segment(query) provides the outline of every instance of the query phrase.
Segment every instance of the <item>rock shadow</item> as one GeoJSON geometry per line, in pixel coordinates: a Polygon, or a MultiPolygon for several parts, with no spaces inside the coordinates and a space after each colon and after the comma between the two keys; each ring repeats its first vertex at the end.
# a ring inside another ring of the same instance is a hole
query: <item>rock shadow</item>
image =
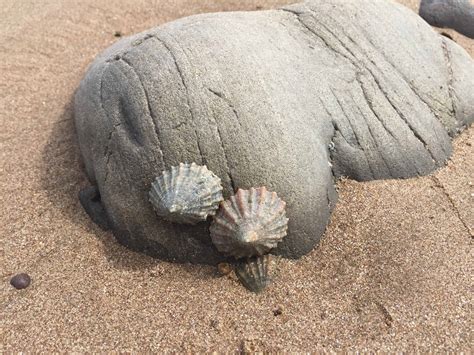
{"type": "MultiPolygon", "coordinates": [[[[113,235],[111,230],[105,231],[93,222],[80,203],[79,194],[81,190],[91,186],[86,174],[80,151],[74,123],[74,99],[72,98],[65,106],[63,111],[54,124],[47,142],[42,152],[43,168],[40,175],[40,185],[46,193],[55,210],[55,214],[67,220],[85,232],[95,235],[101,242],[107,259],[115,268],[127,270],[145,270],[154,267],[160,260],[132,250],[120,244],[113,235]]],[[[190,266],[183,263],[182,267],[191,272],[190,266]]],[[[208,277],[213,277],[211,270],[208,277]]]]}

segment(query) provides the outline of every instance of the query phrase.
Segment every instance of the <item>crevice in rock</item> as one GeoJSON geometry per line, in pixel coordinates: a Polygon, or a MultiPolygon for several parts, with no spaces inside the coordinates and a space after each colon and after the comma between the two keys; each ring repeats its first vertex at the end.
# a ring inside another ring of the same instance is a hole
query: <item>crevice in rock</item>
{"type": "MultiPolygon", "coordinates": [[[[349,61],[349,63],[355,66],[354,60],[350,58],[345,54],[341,52],[333,46],[322,36],[315,31],[304,22],[300,17],[301,13],[285,8],[281,8],[280,10],[291,14],[294,15],[298,22],[311,33],[321,40],[332,52],[339,55],[349,61]]],[[[331,34],[334,36],[333,32],[331,34]]],[[[321,24],[322,26],[322,23],[318,23],[321,24]]]]}
{"type": "MultiPolygon", "coordinates": [[[[212,116],[213,120],[215,124],[220,146],[221,146],[224,156],[226,167],[227,173],[233,192],[237,191],[236,190],[236,185],[232,176],[231,169],[230,170],[229,160],[223,142],[222,134],[221,133],[218,122],[214,116],[212,116]]],[[[225,98],[222,94],[215,91],[209,88],[208,87],[208,91],[212,93],[214,95],[226,102],[233,112],[236,117],[237,121],[239,121],[239,117],[234,107],[230,102],[229,100],[225,98]]]]}
{"type": "Polygon", "coordinates": [[[334,155],[335,152],[337,152],[337,147],[334,142],[335,138],[339,132],[339,136],[343,139],[346,144],[356,149],[361,150],[356,146],[355,146],[348,142],[348,141],[341,131],[338,125],[333,116],[322,99],[320,97],[319,100],[322,106],[329,118],[329,120],[333,128],[333,133],[331,137],[329,145],[327,149],[328,151],[328,155],[329,159],[328,163],[330,167],[331,174],[333,178],[333,184],[335,185],[338,179],[343,176],[343,171],[338,177],[334,170],[338,165],[336,157],[334,155]]]}
{"type": "MultiPolygon", "coordinates": [[[[412,132],[417,140],[421,142],[425,148],[425,150],[429,153],[434,164],[436,167],[436,160],[433,153],[426,142],[410,123],[407,118],[394,103],[390,97],[388,93],[382,86],[376,75],[374,73],[368,65],[365,68],[368,73],[372,76],[379,89],[388,102],[399,116],[405,123],[412,132]]],[[[338,38],[334,32],[329,29],[326,25],[321,22],[318,22],[326,31],[330,33],[335,40],[355,59],[352,59],[342,53],[338,52],[348,60],[360,71],[364,71],[364,66],[360,61],[355,54],[342,40],[338,38]]],[[[357,43],[354,42],[351,37],[344,33],[345,37],[346,37],[353,43],[357,46],[357,43]]],[[[330,47],[335,51],[337,51],[334,47],[330,47]]],[[[316,33],[313,30],[312,33],[316,33]]],[[[376,63],[371,63],[374,65],[376,63]]],[[[308,11],[312,12],[311,10],[308,11]]]]}
{"type": "Polygon", "coordinates": [[[455,98],[455,92],[453,88],[454,76],[454,74],[452,68],[452,63],[451,54],[447,46],[446,39],[442,37],[441,40],[441,46],[442,48],[445,61],[448,72],[448,94],[450,98],[452,104],[452,108],[454,117],[455,119],[457,116],[457,108],[455,98]]]}
{"type": "Polygon", "coordinates": [[[357,80],[361,89],[366,102],[367,102],[368,106],[374,115],[381,124],[386,132],[400,145],[400,143],[389,127],[385,124],[375,109],[373,105],[372,98],[369,94],[365,85],[361,79],[361,74],[359,71],[356,75],[357,80]]]}
{"type": "Polygon", "coordinates": [[[331,201],[329,195],[329,189],[326,188],[326,197],[328,209],[330,212],[331,208],[331,201]]]}
{"type": "MultiPolygon", "coordinates": [[[[352,98],[354,105],[356,106],[359,113],[363,118],[365,122],[370,136],[375,145],[376,151],[380,157],[387,170],[392,178],[395,177],[392,171],[391,170],[390,166],[385,159],[383,152],[383,149],[381,149],[372,131],[372,127],[371,126],[367,120],[366,116],[364,115],[360,109],[360,108],[356,103],[354,99],[352,98]]],[[[379,176],[375,176],[373,177],[380,178],[379,176]]]]}
{"type": "MultiPolygon", "coordinates": [[[[375,51],[381,55],[386,63],[390,65],[390,66],[399,76],[421,103],[425,105],[432,114],[443,126],[449,134],[449,129],[443,125],[443,120],[440,115],[421,95],[418,90],[412,83],[393,63],[371,40],[369,35],[366,34],[365,38],[375,51]]],[[[441,106],[445,106],[445,103],[441,102],[436,98],[430,95],[428,95],[431,100],[441,105],[441,106]]],[[[441,147],[447,159],[452,153],[446,151],[445,145],[441,143],[441,147]]],[[[454,101],[451,99],[453,106],[449,110],[455,119],[454,101]]],[[[438,137],[438,133],[435,127],[432,127],[432,130],[436,137],[438,137]]],[[[346,35],[359,49],[360,47],[350,37],[346,35]]],[[[376,67],[377,67],[376,63],[371,59],[369,57],[369,61],[376,67]]],[[[449,93],[449,83],[448,85],[448,95],[449,93]]],[[[436,141],[441,142],[439,139],[436,141]]]]}
{"type": "Polygon", "coordinates": [[[150,34],[148,38],[153,38],[161,43],[166,49],[169,53],[173,60],[177,71],[185,90],[186,102],[187,107],[194,127],[194,134],[196,139],[196,143],[201,159],[201,163],[205,163],[206,160],[200,145],[199,139],[196,127],[196,123],[193,111],[192,112],[191,103],[189,97],[189,90],[185,78],[184,74],[178,64],[177,59],[175,55],[167,43],[156,35],[150,34]]]}
{"type": "MultiPolygon", "coordinates": [[[[338,131],[339,132],[342,139],[349,145],[355,148],[356,149],[361,149],[351,144],[348,140],[343,134],[334,118],[332,114],[324,102],[320,97],[319,100],[326,113],[329,117],[332,125],[334,129],[333,135],[331,139],[332,143],[338,131]]],[[[334,93],[332,93],[333,95],[334,97],[334,93]]]]}
{"type": "MultiPolygon", "coordinates": [[[[386,63],[390,65],[395,72],[400,76],[413,93],[430,111],[437,120],[442,124],[444,123],[440,116],[435,110],[421,95],[419,91],[413,84],[395,64],[381,51],[379,47],[374,44],[371,39],[369,34],[362,28],[362,32],[365,36],[364,37],[371,46],[375,52],[381,55],[386,63]]],[[[436,98],[427,94],[427,95],[432,101],[437,102],[441,106],[445,106],[445,102],[441,102],[436,98]]],[[[449,110],[455,117],[454,106],[449,109],[449,110]]],[[[350,37],[346,35],[359,49],[360,47],[350,37]]],[[[369,59],[374,66],[377,64],[372,60],[369,59]]],[[[433,128],[434,133],[437,134],[436,130],[437,129],[433,128]]],[[[443,145],[442,147],[442,148],[446,155],[443,145]]]]}
{"type": "Polygon", "coordinates": [[[333,96],[337,103],[339,108],[346,119],[350,127],[356,141],[356,146],[350,143],[346,140],[346,142],[354,148],[361,151],[364,151],[360,143],[359,138],[354,130],[354,128],[351,121],[344,108],[343,105],[334,91],[331,87],[329,88],[333,96]]]}
{"type": "MultiPolygon", "coordinates": [[[[341,40],[337,37],[335,33],[328,28],[324,23],[318,21],[318,25],[322,26],[345,50],[348,54],[343,53],[332,45],[322,36],[305,24],[300,18],[301,13],[294,12],[288,9],[282,9],[282,10],[293,14],[304,27],[323,41],[329,49],[337,53],[344,58],[360,72],[364,70],[364,66],[350,48],[341,40]]],[[[413,127],[405,116],[390,98],[387,92],[383,89],[381,84],[371,69],[367,66],[365,69],[373,78],[379,89],[388,102],[398,115],[405,123],[414,135],[416,139],[422,143],[425,149],[430,155],[433,162],[436,167],[436,160],[432,152],[427,144],[418,132],[413,127]]],[[[351,36],[344,35],[356,45],[350,37],[351,36]]],[[[339,102],[339,101],[333,92],[333,94],[339,102]]],[[[309,10],[307,11],[311,12],[313,11],[309,10]]]]}
{"type": "Polygon", "coordinates": [[[337,161],[333,155],[337,150],[334,140],[337,134],[338,133],[347,144],[349,144],[344,137],[340,131],[340,130],[336,122],[331,117],[331,121],[330,121],[333,127],[333,134],[330,141],[328,148],[328,155],[329,159],[328,163],[330,167],[331,174],[333,178],[333,184],[336,184],[337,179],[336,174],[334,171],[335,167],[335,163],[337,166],[337,161]]]}
{"type": "MultiPolygon", "coordinates": [[[[375,117],[382,126],[385,131],[389,134],[400,147],[400,151],[403,155],[405,157],[405,161],[411,163],[406,154],[404,146],[394,134],[391,129],[387,126],[377,112],[377,111],[373,105],[372,98],[367,89],[365,83],[361,79],[361,74],[359,71],[356,76],[358,82],[360,87],[366,103],[367,103],[369,108],[375,117]]],[[[419,170],[416,164],[412,164],[418,176],[421,175],[419,170]]],[[[391,171],[390,164],[385,164],[389,170],[392,177],[395,177],[391,171]]]]}
{"type": "MultiPolygon", "coordinates": [[[[108,177],[109,171],[109,163],[111,154],[110,147],[111,141],[113,134],[116,130],[121,124],[121,122],[114,124],[110,132],[109,133],[107,143],[104,154],[105,162],[105,171],[104,182],[106,182],[108,177]]],[[[107,119],[107,121],[112,123],[112,120],[104,106],[103,89],[103,78],[106,71],[109,65],[107,64],[106,68],[102,71],[100,79],[99,90],[99,102],[101,110],[103,111],[107,119]]]]}
{"type": "Polygon", "coordinates": [[[427,143],[420,134],[416,131],[407,118],[404,113],[402,113],[398,107],[394,104],[392,100],[389,96],[387,92],[385,92],[380,83],[376,78],[374,75],[374,78],[375,82],[387,100],[387,101],[395,111],[398,115],[405,123],[417,140],[422,143],[425,149],[429,154],[435,166],[437,165],[437,161],[433,153],[429,147],[427,143]]]}
{"type": "MultiPolygon", "coordinates": [[[[131,47],[136,47],[142,44],[150,39],[155,38],[154,34],[150,33],[147,33],[143,38],[139,38],[135,40],[135,41],[131,43],[131,47]]],[[[126,56],[129,52],[130,54],[131,49],[129,50],[125,50],[121,52],[117,53],[112,57],[109,58],[104,61],[107,63],[109,63],[115,60],[120,60],[122,56],[126,56]]]]}
{"type": "Polygon", "coordinates": [[[145,96],[145,100],[147,104],[147,107],[154,130],[158,144],[158,148],[160,156],[161,163],[163,168],[165,168],[164,157],[163,152],[161,146],[161,140],[160,131],[158,127],[157,121],[158,121],[154,115],[151,105],[149,95],[143,82],[140,76],[135,69],[131,63],[123,56],[119,59],[128,66],[135,75],[139,82],[142,88],[143,92],[145,96]]]}
{"type": "MultiPolygon", "coordinates": [[[[415,137],[424,145],[425,149],[430,155],[435,166],[439,165],[429,145],[414,128],[408,120],[408,119],[394,104],[387,91],[383,89],[379,80],[369,65],[366,65],[367,70],[373,78],[380,90],[391,105],[413,133],[415,137]]],[[[369,36],[366,36],[367,41],[371,44],[375,51],[380,53],[384,59],[407,85],[412,92],[430,111],[437,120],[442,123],[442,121],[439,116],[434,110],[419,94],[411,83],[398,69],[392,62],[387,59],[387,57],[378,51],[377,47],[371,42],[369,36]]],[[[342,29],[343,34],[358,48],[362,50],[358,44],[342,29]]],[[[377,69],[377,63],[367,55],[365,55],[372,65],[377,69]]],[[[344,47],[348,51],[356,58],[357,57],[343,42],[339,40],[344,47]]],[[[450,155],[445,150],[444,145],[442,145],[442,149],[447,159],[450,155]]],[[[344,28],[336,20],[332,19],[334,21],[338,24],[340,28],[344,28]]],[[[433,127],[433,132],[437,135],[436,129],[433,127]]],[[[331,30],[323,25],[329,32],[331,30]]],[[[337,40],[335,34],[331,32],[337,40]]]]}
{"type": "Polygon", "coordinates": [[[417,140],[422,143],[425,149],[429,154],[434,165],[437,166],[437,161],[434,155],[426,141],[423,138],[414,128],[405,115],[397,106],[392,100],[389,94],[382,86],[380,82],[370,69],[367,70],[371,75],[375,83],[392,108],[403,121],[412,133],[417,140]]]}
{"type": "Polygon", "coordinates": [[[105,173],[104,182],[106,182],[108,177],[109,171],[109,164],[112,153],[110,150],[110,146],[113,134],[116,132],[117,128],[117,127],[121,126],[122,122],[115,124],[109,134],[105,151],[104,156],[106,158],[105,167],[105,173]]]}
{"type": "Polygon", "coordinates": [[[208,88],[209,91],[221,99],[226,102],[229,107],[233,112],[236,118],[236,122],[241,126],[241,124],[239,115],[232,102],[221,93],[214,90],[210,88],[208,88]]]}
{"type": "Polygon", "coordinates": [[[336,94],[332,88],[330,88],[330,90],[337,103],[341,110],[343,114],[346,118],[350,126],[356,140],[357,144],[358,147],[356,147],[352,146],[357,149],[363,153],[368,168],[369,168],[372,179],[375,179],[375,175],[366,152],[362,146],[360,140],[360,139],[354,128],[354,126],[350,118],[343,105],[336,94]]]}

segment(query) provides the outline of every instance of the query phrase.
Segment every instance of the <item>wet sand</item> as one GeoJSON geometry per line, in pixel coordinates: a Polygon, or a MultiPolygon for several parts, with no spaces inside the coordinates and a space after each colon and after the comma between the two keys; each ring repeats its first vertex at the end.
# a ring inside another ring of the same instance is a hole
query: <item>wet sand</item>
{"type": "MultiPolygon", "coordinates": [[[[298,261],[278,260],[279,277],[264,293],[255,296],[241,287],[234,276],[219,277],[214,267],[170,264],[132,252],[117,244],[110,232],[104,232],[91,222],[79,204],[77,192],[88,183],[82,168],[72,121],[71,100],[75,89],[94,56],[115,41],[117,32],[127,35],[185,16],[201,12],[273,8],[290,1],[213,0],[145,1],[67,1],[53,0],[49,2],[0,0],[0,182],[0,351],[201,351],[240,351],[244,350],[287,351],[349,350],[416,351],[471,351],[473,346],[473,302],[472,298],[474,207],[474,129],[466,130],[454,143],[454,156],[446,167],[430,176],[406,180],[362,183],[346,180],[339,182],[339,201],[322,242],[312,253],[298,261]],[[24,290],[16,290],[8,283],[12,275],[24,271],[32,277],[32,284],[24,290]]],[[[450,35],[474,55],[474,42],[449,30],[442,30],[450,35]]],[[[416,1],[406,0],[406,4],[416,10],[416,1]]]]}

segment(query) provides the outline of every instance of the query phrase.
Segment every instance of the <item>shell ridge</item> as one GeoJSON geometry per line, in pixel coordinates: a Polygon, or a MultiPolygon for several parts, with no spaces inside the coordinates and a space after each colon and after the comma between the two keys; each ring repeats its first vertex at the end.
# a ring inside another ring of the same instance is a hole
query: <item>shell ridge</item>
{"type": "Polygon", "coordinates": [[[222,191],[222,187],[218,178],[204,166],[199,166],[194,163],[181,163],[177,166],[173,166],[169,169],[162,172],[151,185],[151,189],[149,195],[149,199],[158,215],[172,222],[194,224],[201,221],[205,221],[209,215],[215,215],[219,205],[223,200],[222,191]]]}
{"type": "Polygon", "coordinates": [[[228,200],[222,203],[210,227],[211,237],[218,250],[229,255],[239,258],[256,256],[265,254],[277,246],[280,241],[286,236],[288,227],[288,219],[286,218],[285,205],[275,192],[270,192],[264,187],[247,190],[240,189],[228,200]]]}
{"type": "Polygon", "coordinates": [[[270,284],[271,280],[271,272],[272,268],[271,259],[269,255],[264,255],[266,256],[249,259],[247,259],[239,264],[236,269],[236,273],[239,279],[246,288],[253,292],[257,293],[261,291],[270,284]]]}

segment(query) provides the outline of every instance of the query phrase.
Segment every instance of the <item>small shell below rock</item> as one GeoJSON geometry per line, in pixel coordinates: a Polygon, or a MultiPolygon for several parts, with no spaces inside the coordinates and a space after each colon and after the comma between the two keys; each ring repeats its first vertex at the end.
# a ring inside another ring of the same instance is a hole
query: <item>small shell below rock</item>
{"type": "Polygon", "coordinates": [[[206,220],[208,216],[214,216],[220,203],[223,199],[222,192],[221,180],[205,166],[200,166],[194,163],[190,164],[181,163],[179,166],[174,166],[169,170],[165,171],[152,183],[152,187],[149,194],[149,199],[158,215],[171,222],[187,224],[194,224],[206,220]]]}
{"type": "Polygon", "coordinates": [[[259,257],[251,258],[240,262],[237,266],[235,271],[241,283],[249,290],[256,293],[263,291],[272,281],[273,267],[273,261],[271,255],[265,255],[259,257]]]}

